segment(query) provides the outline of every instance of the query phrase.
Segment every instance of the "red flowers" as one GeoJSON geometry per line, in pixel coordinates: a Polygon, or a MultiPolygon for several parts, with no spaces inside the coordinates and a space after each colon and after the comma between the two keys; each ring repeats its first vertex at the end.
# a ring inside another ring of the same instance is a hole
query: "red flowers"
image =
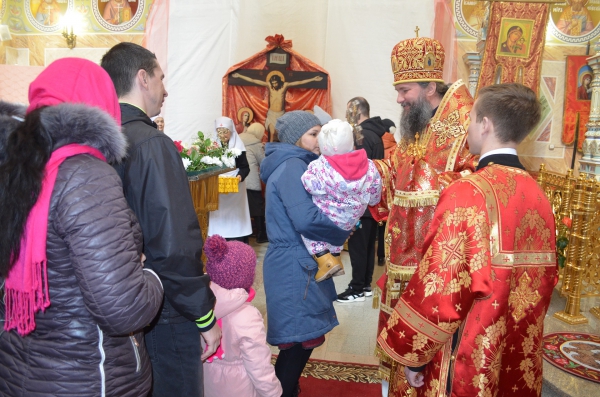
{"type": "Polygon", "coordinates": [[[181,153],[184,149],[183,144],[182,146],[182,141],[174,141],[174,143],[178,151],[179,152],[181,153]]]}

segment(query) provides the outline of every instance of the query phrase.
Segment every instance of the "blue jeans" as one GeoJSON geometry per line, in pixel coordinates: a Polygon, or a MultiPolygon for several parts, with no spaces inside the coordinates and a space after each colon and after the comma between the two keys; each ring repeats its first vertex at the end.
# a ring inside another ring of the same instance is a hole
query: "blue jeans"
{"type": "Polygon", "coordinates": [[[195,323],[188,321],[183,323],[173,324],[156,324],[146,332],[145,339],[148,352],[151,360],[153,372],[153,385],[151,397],[166,397],[179,396],[200,397],[204,396],[203,381],[203,369],[201,359],[200,333],[195,323]]]}

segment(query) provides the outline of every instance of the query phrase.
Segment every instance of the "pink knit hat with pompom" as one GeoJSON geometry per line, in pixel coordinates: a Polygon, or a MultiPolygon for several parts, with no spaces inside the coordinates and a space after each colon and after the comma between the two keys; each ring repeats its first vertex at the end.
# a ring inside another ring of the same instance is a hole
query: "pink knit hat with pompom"
{"type": "Polygon", "coordinates": [[[219,235],[214,235],[207,238],[204,247],[204,251],[207,258],[206,268],[208,274],[213,282],[226,289],[242,288],[248,291],[253,283],[255,274],[256,262],[256,255],[253,249],[248,245],[238,241],[227,241],[219,235]]]}

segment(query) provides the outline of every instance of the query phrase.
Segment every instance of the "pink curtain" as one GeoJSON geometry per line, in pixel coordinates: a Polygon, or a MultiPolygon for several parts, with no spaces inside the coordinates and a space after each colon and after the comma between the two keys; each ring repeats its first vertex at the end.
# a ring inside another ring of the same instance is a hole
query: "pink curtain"
{"type": "Polygon", "coordinates": [[[446,83],[453,83],[457,78],[457,54],[458,50],[457,45],[456,32],[454,22],[454,13],[453,15],[451,0],[434,0],[435,19],[432,29],[434,38],[440,41],[445,51],[444,74],[444,79],[446,83]]]}
{"type": "Polygon", "coordinates": [[[142,45],[154,53],[165,75],[165,86],[168,87],[168,72],[167,68],[168,52],[168,38],[169,16],[169,6],[170,0],[154,0],[151,7],[147,20],[142,45]]]}

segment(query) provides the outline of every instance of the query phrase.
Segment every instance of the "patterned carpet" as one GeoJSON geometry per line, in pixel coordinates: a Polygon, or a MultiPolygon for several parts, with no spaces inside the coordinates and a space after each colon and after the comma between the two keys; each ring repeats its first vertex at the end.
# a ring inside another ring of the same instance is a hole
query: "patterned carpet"
{"type": "MultiPolygon", "coordinates": [[[[310,359],[304,370],[300,381],[301,397],[355,397],[374,396],[381,395],[381,385],[378,376],[378,366],[374,365],[367,365],[351,363],[345,363],[313,359],[310,359]]],[[[273,364],[277,356],[273,356],[273,364]]]]}
{"type": "Polygon", "coordinates": [[[576,376],[586,379],[593,382],[600,383],[600,336],[598,335],[579,333],[552,333],[544,336],[543,341],[543,356],[548,362],[557,367],[576,376]]]}
{"type": "Polygon", "coordinates": [[[334,380],[346,382],[364,383],[371,384],[380,383],[378,376],[378,366],[349,363],[343,363],[330,361],[311,359],[307,364],[303,372],[303,377],[312,377],[321,380],[334,380]]]}

